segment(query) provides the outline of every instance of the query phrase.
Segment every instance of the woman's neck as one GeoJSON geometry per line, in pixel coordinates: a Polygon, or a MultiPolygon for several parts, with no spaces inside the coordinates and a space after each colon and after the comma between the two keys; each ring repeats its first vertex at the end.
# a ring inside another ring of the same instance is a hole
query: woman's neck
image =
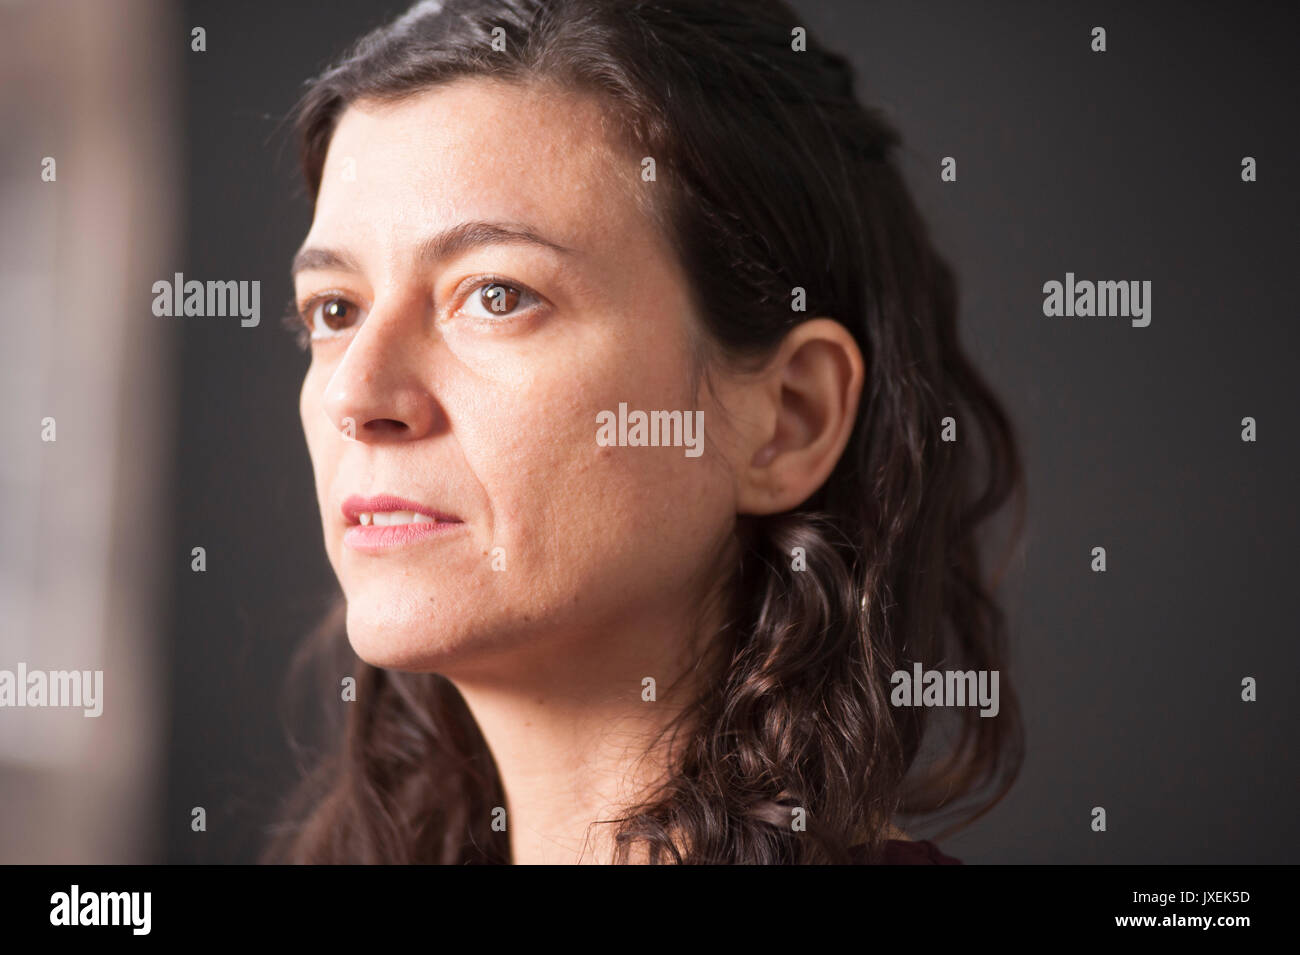
{"type": "Polygon", "coordinates": [[[669,771],[668,736],[663,733],[690,698],[689,680],[671,686],[683,671],[681,640],[665,639],[663,628],[648,625],[625,631],[616,639],[605,633],[598,639],[530,643],[530,652],[512,655],[509,665],[451,676],[491,749],[506,797],[504,822],[515,864],[608,863],[614,861],[614,826],[590,824],[613,819],[645,799],[669,771]]]}

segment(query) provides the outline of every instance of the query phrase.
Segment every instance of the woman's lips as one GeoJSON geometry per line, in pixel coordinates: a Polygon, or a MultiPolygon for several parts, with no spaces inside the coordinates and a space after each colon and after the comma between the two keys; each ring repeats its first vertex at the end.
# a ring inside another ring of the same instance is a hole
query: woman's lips
{"type": "Polygon", "coordinates": [[[442,535],[466,526],[458,517],[391,495],[379,495],[368,499],[355,494],[342,503],[343,514],[349,525],[343,536],[344,544],[358,551],[372,553],[402,546],[432,536],[442,535]]]}
{"type": "Polygon", "coordinates": [[[345,545],[362,552],[372,553],[398,547],[432,536],[440,535],[466,526],[461,522],[450,523],[434,522],[435,523],[404,524],[385,526],[370,526],[356,525],[349,527],[342,537],[345,545]]]}

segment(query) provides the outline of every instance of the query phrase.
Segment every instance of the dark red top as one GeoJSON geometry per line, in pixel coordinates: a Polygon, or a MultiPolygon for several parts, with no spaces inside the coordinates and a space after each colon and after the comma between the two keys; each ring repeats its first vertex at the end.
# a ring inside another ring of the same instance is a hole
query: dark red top
{"type": "MultiPolygon", "coordinates": [[[[892,865],[926,864],[957,865],[963,864],[960,860],[943,854],[933,842],[926,840],[917,841],[901,840],[889,840],[885,844],[883,861],[879,864],[892,865]]],[[[855,847],[851,850],[854,864],[866,864],[865,850],[860,847],[855,847]]]]}

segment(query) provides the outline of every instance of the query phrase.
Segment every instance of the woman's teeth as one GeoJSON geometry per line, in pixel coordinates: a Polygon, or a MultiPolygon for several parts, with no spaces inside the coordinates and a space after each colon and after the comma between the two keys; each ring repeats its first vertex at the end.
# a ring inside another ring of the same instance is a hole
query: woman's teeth
{"type": "Polygon", "coordinates": [[[360,525],[388,526],[410,524],[418,524],[437,523],[437,520],[426,515],[410,511],[393,511],[389,512],[362,512],[358,514],[360,525]]]}

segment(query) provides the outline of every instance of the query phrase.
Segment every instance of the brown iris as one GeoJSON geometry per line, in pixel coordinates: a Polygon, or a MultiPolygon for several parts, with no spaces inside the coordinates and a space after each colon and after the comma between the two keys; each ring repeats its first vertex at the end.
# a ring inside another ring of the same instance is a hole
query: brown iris
{"type": "Polygon", "coordinates": [[[487,309],[495,313],[507,313],[516,307],[521,293],[516,289],[496,283],[492,283],[484,286],[480,291],[481,300],[487,309]]]}
{"type": "Polygon", "coordinates": [[[350,319],[350,306],[345,301],[338,299],[332,299],[325,303],[321,311],[324,323],[332,330],[339,330],[345,327],[350,319]]]}

